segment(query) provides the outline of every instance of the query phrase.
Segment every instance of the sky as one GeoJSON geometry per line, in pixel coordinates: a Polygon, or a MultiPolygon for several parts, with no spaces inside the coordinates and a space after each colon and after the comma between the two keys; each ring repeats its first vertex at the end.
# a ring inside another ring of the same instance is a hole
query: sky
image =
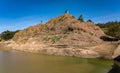
{"type": "Polygon", "coordinates": [[[64,14],[65,10],[68,9],[70,14],[71,14],[77,18],[82,14],[85,20],[91,19],[94,23],[104,23],[110,21],[120,21],[120,8],[119,3],[120,5],[120,0],[0,0],[0,33],[6,30],[11,30],[11,31],[24,29],[25,28],[29,26],[32,26],[40,23],[42,19],[43,23],[45,23],[51,19],[59,16],[63,14],[64,14]]]}

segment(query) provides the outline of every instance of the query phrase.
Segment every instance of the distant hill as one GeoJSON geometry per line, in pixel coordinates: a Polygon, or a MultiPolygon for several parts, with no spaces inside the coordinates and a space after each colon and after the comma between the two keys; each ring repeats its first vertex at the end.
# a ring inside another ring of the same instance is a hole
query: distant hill
{"type": "Polygon", "coordinates": [[[40,24],[33,26],[31,26],[23,30],[22,30],[15,34],[15,36],[13,38],[14,41],[20,42],[22,40],[26,40],[27,42],[27,39],[32,38],[36,38],[42,40],[43,43],[48,44],[65,45],[85,45],[93,43],[97,43],[103,41],[99,38],[104,35],[105,35],[103,31],[97,26],[90,22],[81,22],[76,19],[75,18],[73,15],[67,14],[63,14],[65,15],[62,15],[58,17],[52,19],[45,24],[40,24]]]}

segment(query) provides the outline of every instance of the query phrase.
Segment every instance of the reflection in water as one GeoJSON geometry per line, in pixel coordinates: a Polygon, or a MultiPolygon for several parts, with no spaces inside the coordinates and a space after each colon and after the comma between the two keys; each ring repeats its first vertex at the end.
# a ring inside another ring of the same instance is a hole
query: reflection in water
{"type": "Polygon", "coordinates": [[[107,73],[120,73],[120,62],[115,61],[113,67],[112,65],[112,69],[107,73]]]}

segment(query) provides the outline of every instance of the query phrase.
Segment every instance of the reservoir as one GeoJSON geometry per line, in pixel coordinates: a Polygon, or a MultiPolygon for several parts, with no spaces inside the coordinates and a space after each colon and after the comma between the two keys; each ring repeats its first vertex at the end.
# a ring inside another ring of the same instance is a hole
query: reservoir
{"type": "Polygon", "coordinates": [[[85,59],[74,57],[55,56],[51,55],[37,54],[29,53],[14,51],[0,51],[0,73],[107,73],[111,70],[113,62],[114,61],[102,59],[85,59]]]}

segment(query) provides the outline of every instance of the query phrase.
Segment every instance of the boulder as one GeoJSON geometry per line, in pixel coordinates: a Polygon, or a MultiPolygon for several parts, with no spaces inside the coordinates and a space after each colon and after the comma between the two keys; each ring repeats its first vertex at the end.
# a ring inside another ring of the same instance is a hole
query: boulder
{"type": "Polygon", "coordinates": [[[119,45],[114,52],[113,56],[112,57],[112,58],[116,58],[116,57],[120,56],[120,45],[119,45]]]}
{"type": "Polygon", "coordinates": [[[120,62],[120,55],[115,58],[113,59],[116,61],[120,62]]]}

